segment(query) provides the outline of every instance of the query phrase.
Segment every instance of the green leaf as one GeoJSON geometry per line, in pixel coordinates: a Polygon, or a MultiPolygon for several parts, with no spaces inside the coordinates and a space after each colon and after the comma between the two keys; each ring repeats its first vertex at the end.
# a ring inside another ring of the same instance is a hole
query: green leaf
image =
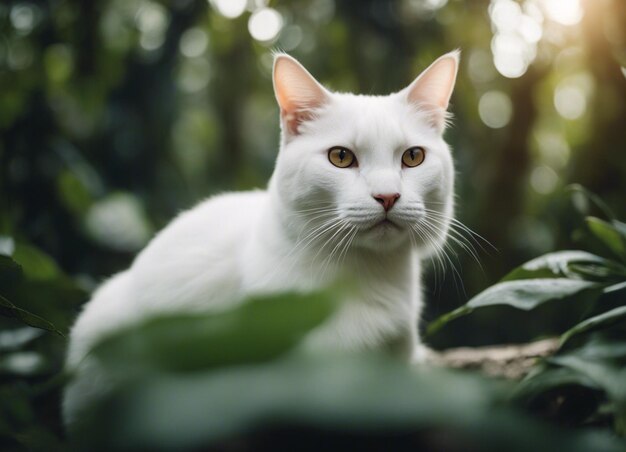
{"type": "Polygon", "coordinates": [[[617,323],[626,321],[626,306],[621,306],[596,316],[587,319],[581,322],[566,332],[561,337],[561,347],[572,337],[579,334],[607,327],[617,323]]]}
{"type": "Polygon", "coordinates": [[[45,253],[34,247],[22,242],[17,242],[15,246],[15,250],[12,257],[15,261],[21,265],[25,277],[32,280],[51,280],[59,277],[63,274],[53,259],[45,253]]]}
{"type": "Polygon", "coordinates": [[[22,267],[10,257],[5,255],[0,255],[0,286],[8,283],[15,284],[20,278],[22,274],[22,267]]]}
{"type": "Polygon", "coordinates": [[[626,435],[626,383],[626,368],[622,367],[620,368],[599,360],[585,359],[579,356],[574,351],[565,355],[549,358],[550,363],[569,368],[588,378],[604,390],[614,406],[616,429],[619,435],[626,435]]]}
{"type": "Polygon", "coordinates": [[[26,324],[34,327],[54,332],[62,336],[63,335],[53,324],[42,318],[23,309],[16,306],[4,297],[0,296],[0,315],[6,317],[17,319],[26,324]]]}
{"type": "Polygon", "coordinates": [[[259,437],[275,449],[295,450],[310,438],[328,447],[350,444],[385,450],[401,444],[392,438],[410,439],[413,450],[442,450],[440,438],[445,438],[446,450],[482,449],[473,445],[488,444],[490,450],[555,450],[555,445],[566,451],[620,451],[620,443],[609,436],[557,429],[530,418],[498,403],[503,386],[497,382],[442,369],[425,367],[414,369],[399,362],[371,355],[295,356],[259,365],[200,372],[191,375],[159,374],[143,377],[117,390],[112,397],[94,409],[78,433],[80,449],[127,450],[204,450],[232,444],[232,439],[254,451],[259,437]],[[293,430],[296,435],[284,435],[293,430]],[[432,431],[437,434],[433,443],[432,431]]]}
{"type": "Polygon", "coordinates": [[[527,262],[521,266],[515,269],[505,276],[501,281],[506,281],[539,278],[577,278],[581,272],[587,270],[591,265],[603,268],[607,268],[616,273],[623,272],[622,274],[626,275],[626,267],[604,258],[584,251],[572,250],[565,250],[546,254],[527,262]]]}
{"type": "Polygon", "coordinates": [[[326,319],[333,310],[334,304],[329,294],[302,294],[288,293],[276,296],[255,298],[234,309],[222,312],[204,314],[171,316],[155,318],[116,334],[97,345],[93,351],[106,365],[124,371],[128,369],[155,368],[183,371],[209,367],[267,360],[287,351],[300,341],[306,333],[326,319]],[[182,348],[186,353],[179,353],[182,348]]]}
{"type": "Polygon", "coordinates": [[[450,321],[473,312],[477,308],[499,305],[505,305],[524,310],[531,310],[542,304],[550,301],[562,299],[580,294],[584,292],[592,293],[596,290],[598,295],[601,289],[600,285],[593,282],[564,278],[543,278],[541,279],[527,279],[502,282],[490,287],[474,297],[465,305],[451,312],[440,317],[430,324],[427,330],[427,334],[433,334],[450,321]]]}
{"type": "Polygon", "coordinates": [[[530,310],[547,301],[562,299],[579,293],[583,291],[599,287],[598,283],[564,278],[555,278],[553,279],[540,279],[513,281],[509,281],[497,284],[480,293],[468,302],[467,306],[474,308],[496,305],[507,305],[524,310],[530,310]]]}
{"type": "Polygon", "coordinates": [[[597,239],[598,239],[612,252],[621,259],[626,262],[626,240],[620,231],[612,224],[595,217],[587,217],[585,220],[589,229],[597,239]]]}
{"type": "Polygon", "coordinates": [[[626,223],[620,221],[615,219],[614,218],[611,222],[617,231],[621,234],[624,239],[626,239],[626,223]]]}
{"type": "Polygon", "coordinates": [[[587,214],[588,210],[587,202],[591,201],[596,207],[600,209],[605,216],[610,219],[614,219],[615,215],[605,202],[597,195],[579,184],[572,184],[565,188],[574,195],[573,197],[574,204],[583,215],[587,214]],[[579,200],[583,203],[577,202],[576,195],[580,196],[579,200]],[[581,206],[582,203],[585,207],[581,206]]]}

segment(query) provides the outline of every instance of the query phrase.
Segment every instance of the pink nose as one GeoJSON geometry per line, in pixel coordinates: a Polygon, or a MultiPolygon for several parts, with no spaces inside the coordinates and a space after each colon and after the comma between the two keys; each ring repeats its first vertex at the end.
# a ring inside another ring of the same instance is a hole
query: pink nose
{"type": "Polygon", "coordinates": [[[374,199],[382,205],[385,211],[389,211],[393,206],[398,198],[401,196],[398,192],[393,194],[381,194],[373,195],[374,199]]]}

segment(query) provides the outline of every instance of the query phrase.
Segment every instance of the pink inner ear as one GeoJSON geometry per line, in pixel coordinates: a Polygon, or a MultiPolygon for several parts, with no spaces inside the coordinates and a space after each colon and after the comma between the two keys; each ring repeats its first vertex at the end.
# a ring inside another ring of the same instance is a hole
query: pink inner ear
{"type": "Polygon", "coordinates": [[[286,131],[292,134],[298,134],[298,127],[303,121],[310,119],[312,110],[322,105],[327,99],[328,93],[296,60],[286,55],[281,55],[276,58],[274,69],[274,84],[275,94],[280,107],[281,115],[286,131]]]}
{"type": "Polygon", "coordinates": [[[442,57],[436,61],[417,78],[409,88],[408,98],[410,102],[421,105],[434,107],[445,111],[448,107],[449,101],[455,84],[458,62],[458,54],[450,54],[442,57]]]}

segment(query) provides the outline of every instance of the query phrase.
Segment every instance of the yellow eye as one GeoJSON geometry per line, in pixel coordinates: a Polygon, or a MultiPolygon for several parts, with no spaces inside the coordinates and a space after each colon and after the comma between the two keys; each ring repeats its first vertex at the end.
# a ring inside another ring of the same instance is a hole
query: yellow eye
{"type": "Polygon", "coordinates": [[[356,158],[353,152],[346,148],[337,146],[332,148],[328,151],[328,158],[331,163],[335,166],[341,168],[346,168],[352,166],[356,162],[356,158]]]}
{"type": "Polygon", "coordinates": [[[421,147],[417,146],[418,147],[412,147],[405,151],[402,156],[402,162],[405,166],[410,167],[414,167],[418,166],[424,162],[425,158],[425,149],[421,147]]]}

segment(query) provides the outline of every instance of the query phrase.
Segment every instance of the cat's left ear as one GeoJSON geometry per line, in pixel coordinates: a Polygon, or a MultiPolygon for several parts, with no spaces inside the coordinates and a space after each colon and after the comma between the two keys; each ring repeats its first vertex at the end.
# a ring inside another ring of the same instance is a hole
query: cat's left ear
{"type": "Polygon", "coordinates": [[[438,131],[442,131],[445,126],[446,116],[450,98],[454,89],[460,57],[460,51],[456,50],[440,57],[424,71],[406,88],[401,92],[409,102],[428,114],[433,125],[438,131]]]}
{"type": "Polygon", "coordinates": [[[277,54],[274,61],[273,78],[275,95],[280,108],[280,112],[284,130],[288,134],[296,136],[299,132],[298,127],[304,121],[311,118],[314,110],[325,104],[330,99],[330,93],[295,59],[285,54],[277,54]]]}

